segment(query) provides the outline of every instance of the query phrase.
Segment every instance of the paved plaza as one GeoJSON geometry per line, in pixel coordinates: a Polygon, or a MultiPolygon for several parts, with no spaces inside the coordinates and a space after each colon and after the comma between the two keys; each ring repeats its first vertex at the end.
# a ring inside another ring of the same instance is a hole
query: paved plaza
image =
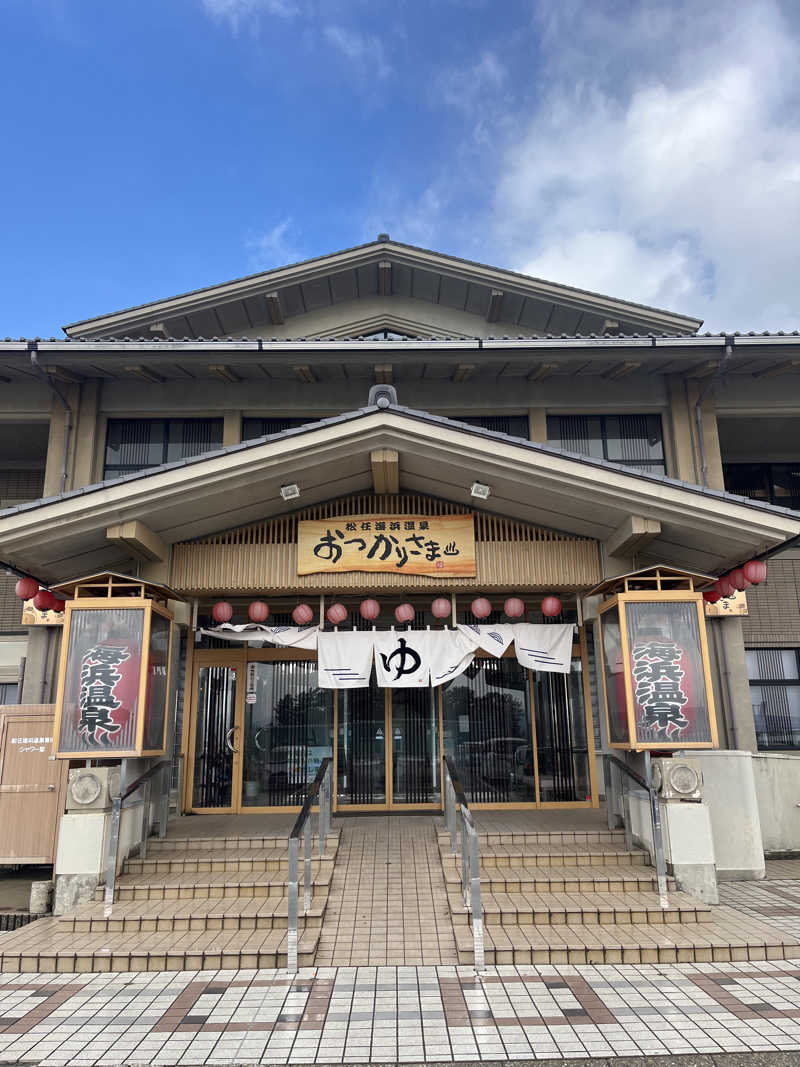
{"type": "Polygon", "coordinates": [[[307,968],[291,979],[282,971],[236,971],[78,975],[3,974],[0,979],[0,1062],[50,1065],[95,1064],[356,1063],[619,1057],[758,1052],[775,1054],[800,1048],[800,959],[751,963],[614,966],[499,966],[478,977],[470,967],[434,966],[307,968]]]}

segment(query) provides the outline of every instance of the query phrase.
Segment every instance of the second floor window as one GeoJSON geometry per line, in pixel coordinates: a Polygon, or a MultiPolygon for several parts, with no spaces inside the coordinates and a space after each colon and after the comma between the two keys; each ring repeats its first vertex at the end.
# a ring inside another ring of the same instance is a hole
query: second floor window
{"type": "Polygon", "coordinates": [[[317,419],[311,416],[304,418],[258,417],[247,417],[242,419],[242,441],[250,440],[264,436],[271,435],[315,421],[325,416],[321,414],[317,419]]]}
{"type": "Polygon", "coordinates": [[[658,474],[666,473],[661,418],[658,414],[626,414],[622,415],[571,415],[547,416],[548,443],[561,448],[610,462],[658,474]]]}
{"type": "Polygon", "coordinates": [[[746,651],[746,655],[757,742],[759,750],[800,748],[800,649],[792,648],[788,649],[767,648],[746,651]]]}
{"type": "Polygon", "coordinates": [[[737,463],[723,464],[724,481],[726,490],[734,494],[792,509],[800,510],[800,462],[794,463],[737,463]]]}
{"type": "Polygon", "coordinates": [[[110,419],[108,423],[103,478],[108,479],[128,473],[144,470],[221,448],[223,440],[223,419],[110,419]]]}
{"type": "Polygon", "coordinates": [[[469,416],[454,416],[454,420],[494,431],[529,440],[529,421],[527,415],[471,415],[469,416]]]}

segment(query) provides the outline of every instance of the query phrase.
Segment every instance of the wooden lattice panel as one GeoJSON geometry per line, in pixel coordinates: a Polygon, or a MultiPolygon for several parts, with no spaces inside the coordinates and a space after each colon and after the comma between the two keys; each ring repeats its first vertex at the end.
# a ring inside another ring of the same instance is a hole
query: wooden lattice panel
{"type": "Polygon", "coordinates": [[[600,577],[599,550],[596,540],[576,537],[484,512],[474,512],[477,578],[442,578],[394,573],[367,574],[359,572],[297,576],[297,520],[392,514],[444,515],[470,513],[470,507],[427,497],[402,494],[398,495],[362,495],[343,498],[277,518],[256,523],[196,541],[178,543],[173,546],[170,585],[182,593],[235,592],[281,593],[303,590],[357,592],[365,590],[492,589],[524,590],[579,589],[596,584],[600,577]]]}

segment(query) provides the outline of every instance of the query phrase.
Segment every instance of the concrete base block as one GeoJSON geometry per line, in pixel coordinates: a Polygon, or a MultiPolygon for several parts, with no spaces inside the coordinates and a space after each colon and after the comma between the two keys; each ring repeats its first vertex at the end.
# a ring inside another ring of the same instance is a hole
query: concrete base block
{"type": "MultiPolygon", "coordinates": [[[[703,803],[675,802],[659,801],[667,871],[675,878],[679,889],[693,895],[706,904],[719,904],[713,841],[708,810],[703,803]]],[[[642,789],[628,794],[628,808],[633,842],[649,852],[653,865],[655,860],[649,797],[642,789]]]]}
{"type": "Polygon", "coordinates": [[[53,892],[53,881],[40,881],[31,883],[29,906],[29,913],[36,915],[43,915],[48,913],[50,909],[53,892]]]}
{"type": "Polygon", "coordinates": [[[61,915],[75,910],[78,906],[91,900],[99,882],[98,875],[76,874],[65,874],[56,876],[53,909],[53,915],[61,915]]]}
{"type": "Polygon", "coordinates": [[[764,849],[751,753],[735,750],[697,751],[691,755],[702,766],[704,806],[709,810],[718,878],[724,880],[764,879],[765,874],[764,849]]]}
{"type": "Polygon", "coordinates": [[[669,873],[675,878],[678,888],[682,891],[690,893],[703,903],[710,904],[719,904],[719,897],[716,873],[713,864],[701,863],[696,864],[680,863],[673,863],[667,865],[669,873]]]}

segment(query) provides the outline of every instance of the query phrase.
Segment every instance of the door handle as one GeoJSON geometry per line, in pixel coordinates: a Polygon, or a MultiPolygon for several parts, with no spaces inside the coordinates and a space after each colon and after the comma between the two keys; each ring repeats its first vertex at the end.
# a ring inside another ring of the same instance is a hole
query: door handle
{"type": "Polygon", "coordinates": [[[227,732],[226,737],[226,745],[230,752],[235,754],[238,750],[233,747],[232,740],[232,736],[236,728],[235,726],[230,728],[227,732]]]}
{"type": "Polygon", "coordinates": [[[254,744],[256,748],[259,752],[263,752],[267,750],[260,743],[259,739],[263,729],[263,727],[257,730],[254,736],[254,744]]]}

